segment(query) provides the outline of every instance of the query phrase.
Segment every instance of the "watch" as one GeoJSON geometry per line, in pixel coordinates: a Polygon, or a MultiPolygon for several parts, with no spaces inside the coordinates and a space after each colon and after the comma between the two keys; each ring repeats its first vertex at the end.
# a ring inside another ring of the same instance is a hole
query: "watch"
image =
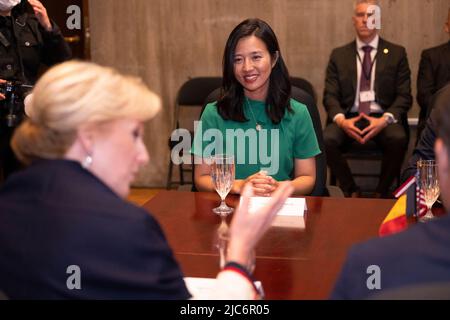
{"type": "Polygon", "coordinates": [[[384,119],[385,118],[388,125],[391,124],[393,124],[395,121],[393,117],[389,115],[383,115],[384,119]]]}

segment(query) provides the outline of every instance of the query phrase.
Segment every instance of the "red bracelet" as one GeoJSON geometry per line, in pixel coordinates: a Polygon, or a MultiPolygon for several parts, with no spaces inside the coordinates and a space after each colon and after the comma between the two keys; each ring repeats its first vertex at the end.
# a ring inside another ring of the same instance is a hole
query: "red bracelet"
{"type": "Polygon", "coordinates": [[[223,269],[224,271],[228,270],[236,272],[240,274],[244,277],[251,283],[255,290],[255,291],[259,293],[259,291],[257,287],[255,285],[255,280],[251,274],[245,267],[238,263],[234,262],[227,262],[224,267],[223,269]]]}

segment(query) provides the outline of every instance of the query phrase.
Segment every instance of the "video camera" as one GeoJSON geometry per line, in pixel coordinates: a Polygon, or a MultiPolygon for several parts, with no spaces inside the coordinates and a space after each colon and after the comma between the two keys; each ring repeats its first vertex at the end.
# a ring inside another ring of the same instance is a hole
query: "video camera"
{"type": "Polygon", "coordinates": [[[0,101],[0,113],[1,117],[0,121],[6,121],[6,125],[9,127],[16,127],[21,121],[24,115],[24,100],[27,94],[33,87],[33,86],[25,84],[19,81],[11,80],[13,81],[6,81],[6,83],[0,83],[0,93],[6,96],[4,101],[0,101]]]}

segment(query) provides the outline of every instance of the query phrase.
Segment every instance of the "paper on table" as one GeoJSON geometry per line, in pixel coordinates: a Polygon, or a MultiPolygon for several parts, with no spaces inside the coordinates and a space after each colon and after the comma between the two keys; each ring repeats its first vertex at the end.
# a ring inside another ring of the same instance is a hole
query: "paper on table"
{"type": "MultiPolygon", "coordinates": [[[[283,206],[279,211],[272,224],[272,226],[287,227],[301,228],[301,229],[305,228],[304,212],[307,208],[305,198],[288,198],[285,202],[283,206]]],[[[249,211],[254,212],[267,205],[270,200],[270,197],[251,197],[249,205],[249,211]]]]}
{"type": "MultiPolygon", "coordinates": [[[[186,286],[193,297],[202,299],[206,299],[214,296],[213,292],[217,279],[213,278],[203,278],[189,277],[185,277],[184,279],[186,286]]],[[[255,285],[259,292],[261,293],[263,292],[262,283],[256,280],[255,285]]]]}

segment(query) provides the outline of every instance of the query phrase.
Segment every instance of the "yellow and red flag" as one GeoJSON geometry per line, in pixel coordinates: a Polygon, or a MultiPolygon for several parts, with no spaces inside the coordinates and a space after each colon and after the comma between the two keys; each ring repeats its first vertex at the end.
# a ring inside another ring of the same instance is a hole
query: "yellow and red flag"
{"type": "Polygon", "coordinates": [[[399,232],[403,230],[407,227],[406,208],[407,197],[404,193],[396,202],[382,223],[379,229],[379,235],[384,236],[399,232]]]}
{"type": "Polygon", "coordinates": [[[415,215],[422,216],[426,211],[426,206],[424,200],[423,191],[418,186],[416,182],[417,180],[415,176],[411,176],[407,181],[395,191],[394,195],[398,199],[382,223],[379,229],[379,235],[384,236],[403,231],[407,226],[407,217],[415,215]]]}

